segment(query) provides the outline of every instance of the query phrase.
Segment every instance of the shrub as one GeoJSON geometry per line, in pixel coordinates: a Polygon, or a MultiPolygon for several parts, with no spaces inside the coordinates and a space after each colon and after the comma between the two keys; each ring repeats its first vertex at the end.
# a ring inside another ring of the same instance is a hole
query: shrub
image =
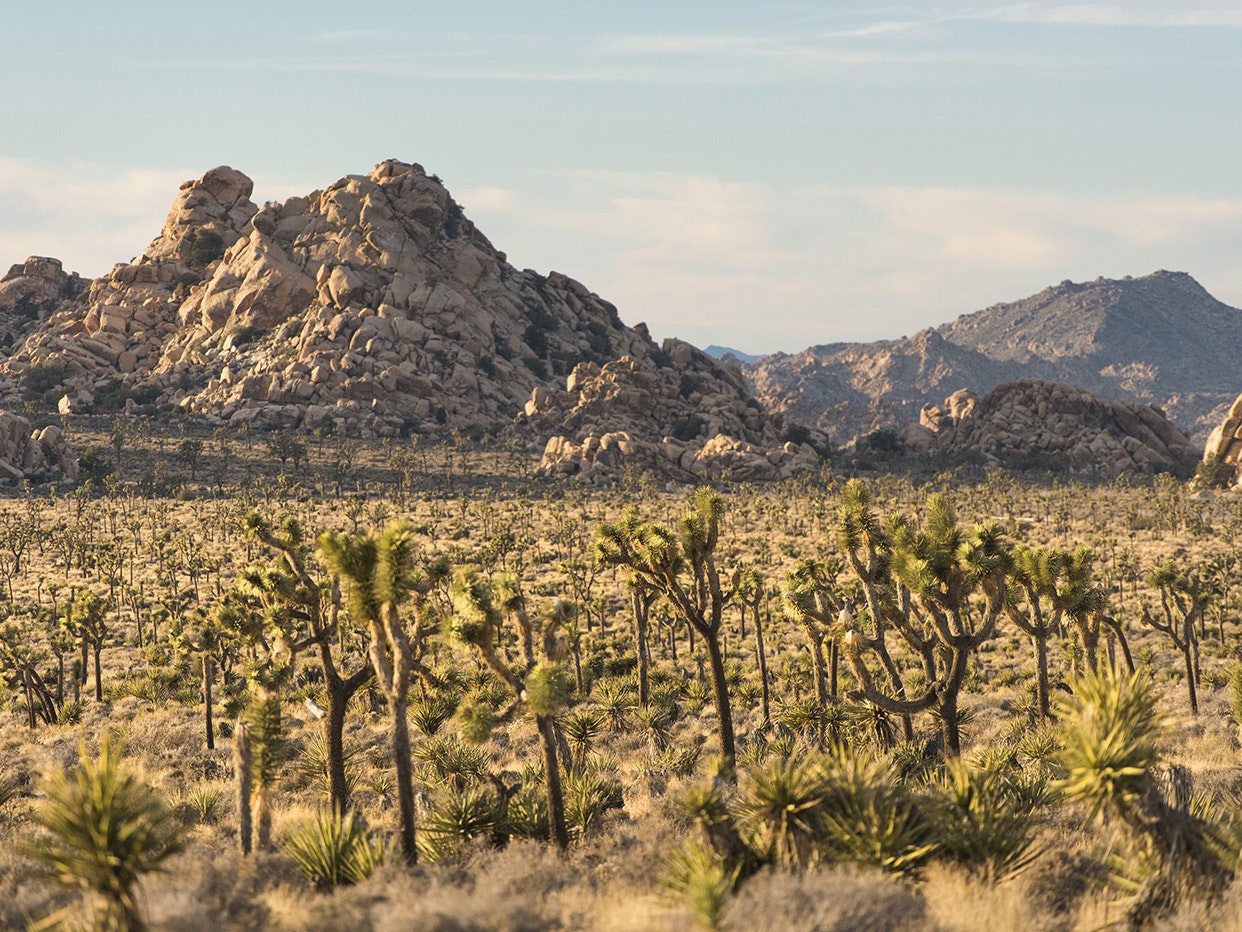
{"type": "Polygon", "coordinates": [[[195,231],[186,254],[186,262],[193,267],[200,268],[224,256],[224,242],[220,235],[214,231],[205,228],[201,228],[195,231]]]}
{"type": "Polygon", "coordinates": [[[79,766],[51,777],[44,785],[47,801],[33,816],[34,822],[50,833],[44,840],[26,844],[25,853],[41,865],[43,876],[60,885],[87,891],[97,897],[96,928],[136,929],[143,927],[135,891],[142,874],[158,869],[161,863],[184,846],[180,824],[158,794],[122,765],[119,745],[105,732],[97,759],[90,760],[83,747],[79,766]]]}
{"type": "Polygon", "coordinates": [[[319,810],[313,819],[299,824],[289,834],[283,847],[285,854],[291,858],[307,878],[321,888],[329,890],[338,885],[352,885],[367,879],[388,854],[386,845],[372,836],[362,819],[352,811],[345,814],[331,808],[319,810]]]}

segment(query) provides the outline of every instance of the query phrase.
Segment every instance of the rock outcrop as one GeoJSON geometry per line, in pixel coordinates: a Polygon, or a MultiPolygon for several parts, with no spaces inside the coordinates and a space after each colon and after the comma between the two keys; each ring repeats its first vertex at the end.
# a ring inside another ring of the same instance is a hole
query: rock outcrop
{"type": "Polygon", "coordinates": [[[67,413],[105,405],[173,404],[214,424],[312,428],[325,424],[361,437],[445,431],[513,431],[547,452],[545,472],[604,472],[619,456],[665,476],[698,477],[726,471],[741,478],[774,478],[815,464],[814,450],[782,446],[782,425],[755,400],[739,371],[676,339],[657,347],[644,326],[625,327],[613,306],[563,274],[516,270],[463,213],[439,179],[415,165],[387,160],[367,175],[351,175],[304,197],[257,206],[247,176],[223,166],[183,186],[160,233],[136,262],[122,265],[55,307],[0,370],[0,393],[36,395],[67,413]]]}
{"type": "MultiPolygon", "coordinates": [[[[243,174],[222,166],[184,185],[160,234],[136,262],[118,266],[75,301],[62,305],[6,363],[9,394],[20,391],[22,375],[32,367],[63,372],[61,389],[71,407],[88,398],[128,396],[176,405],[213,423],[314,427],[326,421],[360,436],[456,428],[496,431],[509,426],[538,388],[554,393],[580,363],[601,367],[627,356],[656,379],[682,376],[660,363],[663,354],[644,332],[622,325],[615,308],[567,276],[515,270],[467,218],[440,181],[417,166],[388,160],[366,175],[349,175],[324,190],[259,207],[249,200],[253,185],[243,174]]],[[[708,359],[712,379],[748,400],[749,394],[737,372],[708,359]]],[[[674,423],[658,408],[646,413],[668,433],[674,423]]],[[[763,430],[754,427],[743,439],[754,440],[763,430]]]]}
{"type": "Polygon", "coordinates": [[[763,448],[720,433],[708,440],[685,442],[670,438],[654,441],[635,440],[625,431],[603,433],[590,433],[580,443],[558,435],[548,440],[538,473],[548,476],[575,476],[589,484],[608,484],[628,471],[643,475],[682,481],[691,480],[773,481],[811,474],[820,466],[820,457],[812,445],[788,443],[763,448]]]}
{"type": "Polygon", "coordinates": [[[1235,482],[1242,478],[1242,394],[1231,405],[1221,423],[1214,428],[1206,443],[1203,457],[1205,461],[1214,459],[1235,469],[1234,476],[1235,482]]]}
{"type": "Polygon", "coordinates": [[[84,290],[86,284],[77,273],[66,273],[60,260],[46,257],[30,257],[23,263],[13,265],[0,281],[0,348],[7,348],[26,333],[33,324],[67,300],[74,298],[84,290]]]}
{"type": "Polygon", "coordinates": [[[6,411],[0,411],[0,483],[13,483],[28,480],[40,482],[78,479],[78,459],[66,445],[62,429],[54,425],[32,431],[31,424],[25,417],[6,411]]]}
{"type": "Polygon", "coordinates": [[[1220,422],[1233,397],[1219,388],[1236,380],[1236,347],[1242,344],[1242,312],[1217,301],[1186,273],[1161,271],[1142,278],[1059,284],[1015,303],[1000,304],[900,340],[816,346],[796,354],[776,354],[742,367],[760,399],[771,411],[826,431],[838,444],[880,428],[898,429],[916,419],[922,406],[944,397],[952,387],[965,387],[981,395],[999,384],[1021,378],[1056,381],[1081,387],[1102,396],[1161,406],[1181,428],[1201,437],[1220,422]]]}
{"type": "Polygon", "coordinates": [[[1113,478],[1125,472],[1170,471],[1179,474],[1192,473],[1199,454],[1189,437],[1174,426],[1158,407],[1105,400],[1087,391],[1048,381],[1021,380],[998,386],[972,405],[962,406],[963,396],[959,392],[944,401],[944,410],[953,411],[955,406],[960,415],[928,419],[937,426],[913,425],[919,431],[902,433],[906,444],[920,451],[980,455],[989,463],[1016,466],[1061,467],[1078,474],[1113,478]]]}

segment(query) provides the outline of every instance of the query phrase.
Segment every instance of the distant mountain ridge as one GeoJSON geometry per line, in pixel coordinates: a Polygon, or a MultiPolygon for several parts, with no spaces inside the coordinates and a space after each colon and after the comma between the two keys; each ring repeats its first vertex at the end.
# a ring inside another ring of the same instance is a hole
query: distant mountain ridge
{"type": "Polygon", "coordinates": [[[712,344],[702,350],[709,356],[719,360],[729,361],[725,357],[732,357],[742,364],[754,363],[763,358],[763,354],[749,354],[735,348],[712,344]]]}
{"type": "Polygon", "coordinates": [[[924,403],[937,403],[960,387],[982,395],[998,384],[1019,379],[1051,380],[1086,389],[1103,397],[1159,405],[1179,427],[1195,436],[1206,436],[1236,396],[1242,340],[1242,311],[1214,299],[1190,274],[1161,270],[1144,277],[1076,283],[1066,281],[1017,302],[999,304],[898,340],[813,346],[797,354],[774,354],[742,368],[763,403],[786,418],[819,427],[839,443],[883,427],[899,428],[917,419],[924,403]]]}

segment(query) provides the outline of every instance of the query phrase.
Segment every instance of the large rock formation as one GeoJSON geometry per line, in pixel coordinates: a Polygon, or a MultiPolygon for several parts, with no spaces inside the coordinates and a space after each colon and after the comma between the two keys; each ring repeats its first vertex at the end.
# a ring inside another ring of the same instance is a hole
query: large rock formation
{"type": "Polygon", "coordinates": [[[13,265],[0,281],[0,348],[7,348],[24,335],[40,317],[45,316],[65,301],[74,298],[84,290],[86,284],[77,273],[66,273],[58,259],[43,257],[30,257],[23,263],[13,265]]]}
{"type": "Polygon", "coordinates": [[[1170,471],[1181,475],[1192,472],[1199,455],[1196,446],[1155,407],[1102,399],[1086,391],[1047,381],[1021,380],[998,386],[977,401],[958,392],[946,399],[939,413],[905,429],[901,438],[916,451],[979,455],[992,464],[1068,469],[1074,473],[1112,478],[1125,472],[1170,471]]]}
{"type": "Polygon", "coordinates": [[[220,167],[183,186],[160,233],[136,262],[117,266],[79,297],[64,303],[25,340],[0,371],[0,390],[15,398],[36,372],[41,386],[55,376],[67,410],[127,398],[176,405],[213,423],[312,427],[324,422],[363,436],[456,428],[498,431],[519,416],[541,436],[636,428],[636,410],[624,407],[633,393],[661,401],[641,411],[642,432],[704,440],[723,430],[745,442],[770,442],[774,430],[734,369],[673,346],[667,354],[644,331],[625,327],[613,306],[567,276],[516,270],[471,223],[441,183],[418,166],[387,160],[367,175],[350,175],[323,190],[260,207],[251,202],[252,182],[234,169],[220,167]],[[624,398],[605,387],[623,369],[624,398]],[[583,391],[593,379],[600,390],[588,400],[583,391]]]}
{"type": "Polygon", "coordinates": [[[1219,422],[1233,396],[1219,388],[1237,381],[1237,346],[1242,345],[1242,312],[1217,301],[1187,274],[1161,271],[1143,278],[1060,284],[1014,304],[999,304],[908,338],[864,344],[835,344],[813,347],[795,355],[775,354],[743,368],[759,398],[771,410],[822,429],[840,443],[882,427],[898,428],[917,418],[922,406],[939,401],[952,388],[965,387],[981,395],[996,385],[1018,378],[1052,380],[1074,385],[1106,397],[1160,405],[1183,429],[1202,437],[1219,422]]]}
{"type": "Polygon", "coordinates": [[[324,190],[259,207],[251,201],[252,182],[234,169],[220,167],[183,186],[159,235],[136,262],[117,266],[78,297],[68,295],[11,356],[0,373],[0,391],[58,401],[61,412],[139,401],[176,405],[210,422],[310,428],[329,422],[344,432],[364,436],[459,429],[520,431],[535,446],[546,443],[545,472],[600,478],[624,465],[667,476],[692,477],[727,474],[743,479],[775,478],[815,467],[814,450],[782,443],[781,425],[754,399],[739,371],[676,339],[657,347],[642,324],[626,328],[613,306],[563,274],[515,270],[468,219],[438,179],[417,166],[388,160],[366,175],[349,175],[324,190]]]}

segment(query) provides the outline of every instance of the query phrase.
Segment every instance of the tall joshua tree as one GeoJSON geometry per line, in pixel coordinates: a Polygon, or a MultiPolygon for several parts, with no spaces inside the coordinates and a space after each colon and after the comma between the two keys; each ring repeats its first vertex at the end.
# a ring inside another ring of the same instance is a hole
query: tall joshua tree
{"type": "Polygon", "coordinates": [[[1057,597],[1057,587],[1065,573],[1066,554],[1062,550],[1041,547],[1033,549],[1020,544],[1014,551],[1012,575],[1006,592],[1005,614],[1020,630],[1031,638],[1036,654],[1036,695],[1040,719],[1047,720],[1051,717],[1048,666],[1048,641],[1061,627],[1063,604],[1057,597]]]}
{"type": "Polygon", "coordinates": [[[564,662],[568,644],[560,632],[568,613],[563,602],[555,602],[538,623],[531,618],[517,573],[502,573],[491,586],[473,567],[460,572],[452,586],[451,595],[454,611],[451,626],[455,634],[475,648],[488,666],[512,691],[516,703],[524,702],[535,719],[544,763],[546,795],[550,830],[553,841],[563,850],[569,845],[557,748],[559,741],[554,717],[565,707],[569,696],[571,679],[564,662]],[[521,656],[515,666],[503,656],[495,637],[503,613],[514,620],[518,629],[521,656]]]}
{"type": "Polygon", "coordinates": [[[299,628],[306,635],[290,644],[291,651],[315,647],[323,674],[327,708],[322,722],[326,749],[329,796],[333,808],[343,812],[349,803],[344,761],[344,723],[349,699],[375,675],[369,658],[362,658],[351,672],[342,669],[345,659],[334,654],[334,644],[339,642],[339,588],[334,585],[328,587],[311,575],[309,560],[310,553],[299,522],[289,517],[278,530],[274,529],[255,511],[246,517],[246,529],[252,537],[278,553],[281,565],[275,573],[258,567],[243,575],[246,591],[261,601],[268,615],[282,615],[279,626],[299,628]]]}
{"type": "Polygon", "coordinates": [[[627,568],[662,595],[684,623],[702,638],[711,668],[719,727],[720,749],[727,767],[731,770],[736,757],[732,714],[721,644],[723,610],[735,591],[735,581],[723,579],[715,559],[725,504],[721,495],[705,486],[696,491],[691,509],[672,528],[656,523],[641,523],[635,510],[628,508],[617,523],[599,525],[595,540],[596,556],[602,564],[627,568]]]}
{"type": "Polygon", "coordinates": [[[412,764],[407,715],[409,689],[413,673],[430,674],[418,660],[422,639],[432,631],[426,597],[448,575],[449,563],[443,556],[417,566],[412,531],[405,521],[390,524],[379,536],[363,533],[348,535],[326,532],[317,541],[318,552],[329,569],[347,581],[347,606],[352,621],[367,632],[371,662],[388,703],[403,852],[408,863],[417,861],[412,764]],[[413,630],[407,630],[400,608],[409,598],[414,597],[413,630]]]}
{"type": "Polygon", "coordinates": [[[882,526],[864,486],[855,480],[847,485],[838,518],[839,538],[849,563],[862,584],[871,616],[873,636],[867,638],[859,628],[845,632],[844,652],[859,683],[857,697],[895,713],[907,715],[935,707],[947,754],[960,755],[958,700],[971,655],[992,635],[1004,606],[1006,577],[1011,561],[1009,545],[995,521],[962,529],[946,496],[937,493],[927,500],[925,521],[919,526],[902,514],[882,526]],[[886,640],[895,631],[921,661],[923,684],[919,695],[909,697],[886,640]],[[878,689],[866,658],[877,656],[895,696],[878,689]],[[982,597],[977,610],[971,599],[982,597]]]}
{"type": "Polygon", "coordinates": [[[1144,602],[1141,610],[1144,623],[1166,635],[1183,656],[1189,699],[1193,714],[1198,714],[1197,684],[1198,678],[1198,637],[1195,626],[1210,600],[1196,574],[1178,567],[1174,558],[1169,558],[1150,573],[1146,582],[1158,591],[1160,603],[1160,617],[1153,616],[1150,605],[1144,602]]]}
{"type": "Polygon", "coordinates": [[[787,574],[782,594],[785,615],[802,629],[807,637],[811,651],[816,699],[822,705],[837,694],[838,646],[832,628],[845,606],[832,589],[836,574],[830,566],[818,561],[803,559],[787,574]],[[825,658],[824,641],[829,641],[829,656],[825,658]]]}

